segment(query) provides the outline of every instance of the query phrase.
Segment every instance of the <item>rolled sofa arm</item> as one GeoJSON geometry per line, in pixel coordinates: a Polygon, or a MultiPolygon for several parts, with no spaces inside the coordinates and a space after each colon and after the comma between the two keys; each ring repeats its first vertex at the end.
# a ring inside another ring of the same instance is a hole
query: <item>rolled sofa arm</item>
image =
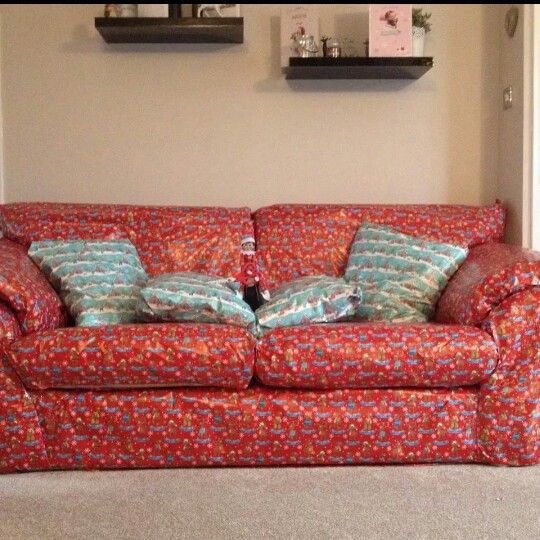
{"type": "Polygon", "coordinates": [[[66,320],[64,307],[60,298],[44,276],[34,264],[28,256],[25,248],[16,243],[4,238],[0,238],[0,300],[12,309],[18,320],[23,334],[28,334],[40,331],[53,329],[64,325],[66,320]]]}
{"type": "Polygon", "coordinates": [[[478,326],[488,316],[492,309],[499,305],[504,299],[513,294],[531,287],[540,285],[540,252],[526,250],[521,247],[497,243],[479,245],[470,249],[467,259],[456,273],[444,291],[437,305],[435,320],[441,323],[453,323],[478,326]]]}
{"type": "Polygon", "coordinates": [[[508,465],[523,465],[540,463],[540,287],[532,287],[512,295],[507,298],[494,309],[482,324],[483,328],[492,335],[499,349],[499,361],[496,369],[488,381],[480,386],[479,403],[478,447],[485,461],[493,464],[508,465]]]}
{"type": "Polygon", "coordinates": [[[38,418],[34,404],[14,370],[10,367],[5,358],[5,351],[9,344],[21,335],[21,330],[15,315],[7,305],[0,303],[0,472],[11,472],[44,468],[47,464],[47,455],[38,418]]]}
{"type": "Polygon", "coordinates": [[[439,301],[435,321],[480,326],[492,336],[499,349],[499,359],[497,367],[488,381],[480,386],[479,403],[478,447],[483,460],[491,464],[510,465],[526,465],[540,462],[540,416],[538,412],[540,401],[540,253],[504,244],[486,244],[472,248],[466,260],[450,282],[439,301]]]}
{"type": "Polygon", "coordinates": [[[21,336],[21,330],[17,318],[11,309],[4,303],[0,302],[0,355],[3,348],[8,346],[12,341],[21,336]]]}

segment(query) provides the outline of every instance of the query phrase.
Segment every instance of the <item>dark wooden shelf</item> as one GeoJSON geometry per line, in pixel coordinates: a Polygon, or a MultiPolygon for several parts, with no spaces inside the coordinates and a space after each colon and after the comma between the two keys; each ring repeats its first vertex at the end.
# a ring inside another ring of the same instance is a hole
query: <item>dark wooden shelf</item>
{"type": "Polygon", "coordinates": [[[291,57],[289,61],[289,67],[285,67],[286,79],[418,79],[433,67],[433,57],[345,57],[337,58],[319,57],[307,58],[291,57]]]}
{"type": "Polygon", "coordinates": [[[95,18],[95,27],[107,43],[243,43],[243,17],[205,18],[144,18],[95,18]]]}

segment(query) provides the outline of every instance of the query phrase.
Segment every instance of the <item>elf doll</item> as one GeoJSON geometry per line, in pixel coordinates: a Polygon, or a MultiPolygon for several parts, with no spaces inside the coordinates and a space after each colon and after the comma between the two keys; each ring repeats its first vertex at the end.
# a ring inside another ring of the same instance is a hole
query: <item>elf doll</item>
{"type": "Polygon", "coordinates": [[[241,267],[240,272],[234,277],[240,286],[239,294],[250,306],[255,311],[263,302],[270,300],[270,295],[266,283],[257,263],[255,251],[255,239],[251,236],[244,236],[241,242],[241,267]]]}

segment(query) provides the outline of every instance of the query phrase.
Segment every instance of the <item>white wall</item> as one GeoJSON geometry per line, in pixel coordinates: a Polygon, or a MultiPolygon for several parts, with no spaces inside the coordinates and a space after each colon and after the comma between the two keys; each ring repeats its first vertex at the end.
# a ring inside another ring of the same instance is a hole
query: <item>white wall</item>
{"type": "MultiPolygon", "coordinates": [[[[279,68],[279,5],[244,5],[245,43],[239,46],[145,45],[105,45],[93,27],[93,17],[100,14],[103,5],[1,5],[2,106],[4,121],[4,160],[6,201],[39,200],[260,206],[277,202],[443,202],[476,204],[493,201],[497,193],[499,86],[499,11],[495,4],[425,5],[433,14],[433,32],[429,35],[427,53],[435,57],[435,67],[418,82],[305,81],[288,84],[279,68]]],[[[367,5],[321,5],[322,31],[353,35],[359,49],[367,34],[367,5]]]]}

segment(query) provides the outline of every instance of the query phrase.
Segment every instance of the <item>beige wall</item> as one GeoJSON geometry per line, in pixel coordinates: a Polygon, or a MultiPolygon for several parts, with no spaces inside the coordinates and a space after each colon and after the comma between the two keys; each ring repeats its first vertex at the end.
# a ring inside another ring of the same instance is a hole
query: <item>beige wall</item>
{"type": "MultiPolygon", "coordinates": [[[[279,5],[244,5],[245,44],[237,46],[105,45],[93,27],[93,17],[100,14],[101,5],[9,5],[1,7],[1,59],[5,196],[7,201],[40,200],[259,206],[279,202],[456,202],[473,204],[493,201],[496,195],[499,95],[499,10],[493,5],[425,5],[433,14],[434,31],[429,35],[427,52],[435,57],[436,67],[418,82],[305,81],[288,84],[279,69],[279,5]]],[[[323,33],[354,32],[359,49],[367,34],[367,5],[321,5],[323,33]]]]}
{"type": "Polygon", "coordinates": [[[521,245],[524,240],[523,234],[524,206],[524,112],[525,105],[524,82],[524,13],[523,4],[518,5],[519,9],[519,20],[516,32],[513,38],[508,37],[504,28],[504,15],[511,4],[502,4],[500,8],[500,22],[499,26],[500,40],[500,98],[502,103],[503,88],[512,85],[514,102],[512,108],[501,111],[500,118],[499,158],[499,176],[498,195],[508,208],[507,241],[521,245]]]}

